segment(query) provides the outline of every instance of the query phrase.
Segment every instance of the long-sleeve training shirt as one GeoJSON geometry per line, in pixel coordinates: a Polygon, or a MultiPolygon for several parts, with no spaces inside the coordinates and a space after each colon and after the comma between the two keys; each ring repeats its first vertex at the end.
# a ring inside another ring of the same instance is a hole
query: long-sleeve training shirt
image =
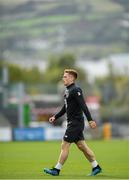
{"type": "Polygon", "coordinates": [[[83,111],[85,115],[86,116],[88,121],[91,121],[92,119],[91,115],[85,102],[82,91],[80,87],[77,87],[74,83],[70,85],[66,88],[66,90],[64,96],[64,105],[60,111],[55,115],[56,120],[57,119],[66,113],[67,114],[67,118],[68,124],[72,123],[73,124],[77,124],[75,123],[84,120],[83,111]]]}

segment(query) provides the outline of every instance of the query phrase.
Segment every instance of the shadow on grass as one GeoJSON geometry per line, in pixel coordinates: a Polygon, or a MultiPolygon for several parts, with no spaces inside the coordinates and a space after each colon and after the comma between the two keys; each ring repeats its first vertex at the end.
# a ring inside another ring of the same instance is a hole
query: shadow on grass
{"type": "MultiPolygon", "coordinates": [[[[117,176],[102,174],[94,176],[79,175],[73,174],[68,175],[64,174],[66,175],[62,174],[64,175],[57,176],[56,179],[122,179],[122,178],[122,177],[117,176]]],[[[128,177],[125,178],[123,177],[123,179],[128,179],[126,178],[128,177]]]]}

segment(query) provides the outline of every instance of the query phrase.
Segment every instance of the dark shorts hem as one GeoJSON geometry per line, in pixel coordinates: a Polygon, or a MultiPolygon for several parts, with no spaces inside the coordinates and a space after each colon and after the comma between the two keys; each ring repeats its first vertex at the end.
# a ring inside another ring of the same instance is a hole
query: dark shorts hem
{"type": "Polygon", "coordinates": [[[85,140],[83,133],[83,128],[73,127],[69,127],[71,128],[67,128],[63,138],[64,141],[71,143],[76,143],[81,140],[85,140]]]}

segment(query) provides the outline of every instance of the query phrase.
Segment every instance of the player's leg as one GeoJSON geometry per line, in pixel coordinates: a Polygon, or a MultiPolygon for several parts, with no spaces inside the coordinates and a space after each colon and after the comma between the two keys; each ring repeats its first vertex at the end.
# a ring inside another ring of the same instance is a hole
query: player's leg
{"type": "Polygon", "coordinates": [[[59,175],[61,169],[63,165],[67,159],[68,158],[69,150],[71,143],[67,142],[63,140],[61,146],[61,150],[58,161],[55,167],[51,169],[47,168],[44,168],[44,172],[49,173],[47,174],[55,175],[55,176],[59,175]]]}
{"type": "Polygon", "coordinates": [[[89,175],[93,176],[101,172],[102,170],[98,164],[98,162],[96,160],[94,152],[90,149],[84,140],[81,140],[76,143],[77,147],[81,150],[90,163],[91,163],[92,167],[92,173],[89,175]]]}
{"type": "Polygon", "coordinates": [[[60,155],[58,160],[58,164],[59,162],[62,166],[64,164],[68,157],[70,146],[72,144],[63,140],[61,146],[61,150],[60,155]]]}
{"type": "Polygon", "coordinates": [[[81,140],[76,143],[76,144],[79,149],[83,152],[85,156],[88,160],[90,162],[94,161],[95,160],[95,156],[94,152],[90,149],[84,140],[81,140]]]}

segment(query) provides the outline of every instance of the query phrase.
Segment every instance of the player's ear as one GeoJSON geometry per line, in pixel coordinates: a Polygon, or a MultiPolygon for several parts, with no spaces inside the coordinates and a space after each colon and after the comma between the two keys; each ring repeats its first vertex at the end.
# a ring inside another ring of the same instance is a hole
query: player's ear
{"type": "Polygon", "coordinates": [[[75,81],[74,75],[73,77],[71,74],[71,80],[74,81],[75,81]]]}
{"type": "Polygon", "coordinates": [[[73,75],[72,78],[74,82],[76,79],[73,75]]]}

